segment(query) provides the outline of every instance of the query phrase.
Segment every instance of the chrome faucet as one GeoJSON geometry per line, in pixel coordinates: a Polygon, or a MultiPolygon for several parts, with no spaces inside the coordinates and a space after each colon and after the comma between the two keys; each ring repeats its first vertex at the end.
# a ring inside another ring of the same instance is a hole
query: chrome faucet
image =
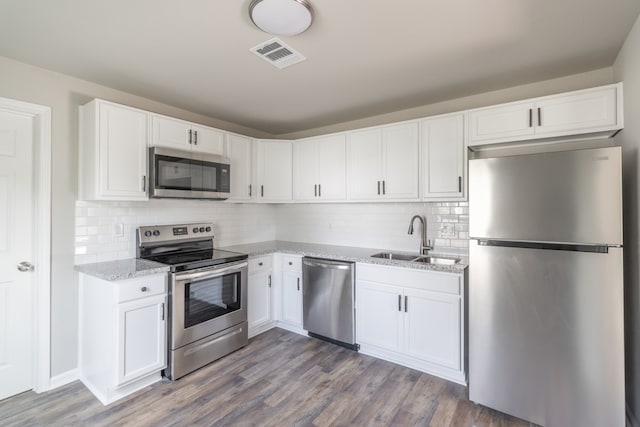
{"type": "Polygon", "coordinates": [[[419,219],[422,224],[422,238],[420,246],[420,255],[427,255],[428,251],[434,249],[430,246],[430,242],[427,238],[427,230],[426,223],[423,217],[419,215],[414,215],[411,219],[408,231],[408,234],[412,235],[414,230],[414,220],[419,219]]]}

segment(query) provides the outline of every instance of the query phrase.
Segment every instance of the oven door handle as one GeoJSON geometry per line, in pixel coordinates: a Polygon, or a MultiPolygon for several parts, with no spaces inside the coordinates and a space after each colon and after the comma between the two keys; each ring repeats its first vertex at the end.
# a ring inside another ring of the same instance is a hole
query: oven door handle
{"type": "Polygon", "coordinates": [[[248,262],[244,261],[246,262],[237,263],[227,267],[223,268],[213,268],[206,271],[202,271],[198,272],[182,274],[182,273],[175,275],[176,281],[192,281],[197,279],[206,278],[204,277],[211,278],[217,277],[230,273],[228,272],[238,271],[248,266],[248,262]]]}

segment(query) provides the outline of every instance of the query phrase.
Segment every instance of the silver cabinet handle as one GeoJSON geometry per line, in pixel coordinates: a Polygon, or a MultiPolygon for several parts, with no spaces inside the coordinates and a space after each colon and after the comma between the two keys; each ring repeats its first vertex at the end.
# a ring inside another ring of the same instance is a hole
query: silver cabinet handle
{"type": "Polygon", "coordinates": [[[321,197],[321,184],[318,184],[318,196],[321,197]]]}
{"type": "Polygon", "coordinates": [[[192,144],[192,136],[193,132],[190,128],[189,133],[189,144],[192,144]]]}
{"type": "Polygon", "coordinates": [[[383,195],[386,195],[386,182],[384,179],[382,182],[382,187],[383,195]]]}
{"type": "Polygon", "coordinates": [[[300,279],[298,276],[297,281],[297,290],[300,291],[300,279]]]}
{"type": "Polygon", "coordinates": [[[144,174],[142,177],[142,191],[145,192],[146,192],[146,177],[144,174]]]}
{"type": "Polygon", "coordinates": [[[140,291],[143,292],[147,292],[149,290],[147,286],[142,286],[144,287],[141,287],[140,291]]]}
{"type": "Polygon", "coordinates": [[[259,262],[259,266],[262,266],[263,264],[263,262],[259,262]]]}
{"type": "Polygon", "coordinates": [[[314,197],[317,197],[318,193],[317,195],[317,184],[314,184],[314,197]]]}
{"type": "Polygon", "coordinates": [[[198,141],[197,143],[198,137],[198,131],[194,131],[194,145],[197,145],[198,141]]]}
{"type": "Polygon", "coordinates": [[[408,312],[408,296],[405,295],[404,307],[404,311],[407,312],[408,312]]]}
{"type": "Polygon", "coordinates": [[[21,272],[29,272],[34,271],[35,268],[34,265],[26,261],[22,261],[24,262],[20,262],[17,266],[17,269],[21,272]]]}
{"type": "Polygon", "coordinates": [[[459,192],[462,192],[462,178],[460,175],[458,178],[458,182],[459,192]]]}
{"type": "Polygon", "coordinates": [[[272,285],[271,274],[270,276],[269,274],[268,279],[268,285],[271,289],[272,285]]]}
{"type": "Polygon", "coordinates": [[[401,298],[402,298],[401,295],[398,295],[398,310],[401,311],[402,311],[401,304],[402,303],[401,298]]]}
{"type": "Polygon", "coordinates": [[[161,320],[164,321],[165,319],[165,303],[162,303],[161,308],[161,320]]]}
{"type": "Polygon", "coordinates": [[[250,183],[249,188],[249,197],[253,196],[252,195],[252,186],[250,183]]]}
{"type": "Polygon", "coordinates": [[[533,127],[533,110],[531,107],[529,110],[529,127],[533,127]]]}
{"type": "Polygon", "coordinates": [[[380,195],[380,181],[377,182],[377,187],[378,195],[380,195]]]}
{"type": "Polygon", "coordinates": [[[265,186],[261,185],[261,197],[264,197],[264,187],[265,186]]]}
{"type": "Polygon", "coordinates": [[[293,263],[290,261],[287,263],[291,266],[293,263]]]}

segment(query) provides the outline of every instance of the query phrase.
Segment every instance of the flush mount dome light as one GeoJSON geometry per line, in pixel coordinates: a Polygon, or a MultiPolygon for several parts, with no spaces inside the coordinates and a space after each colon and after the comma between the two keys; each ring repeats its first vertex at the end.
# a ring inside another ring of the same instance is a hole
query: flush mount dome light
{"type": "Polygon", "coordinates": [[[309,28],[313,19],[313,11],[310,4],[307,0],[252,0],[249,8],[249,12],[251,19],[255,25],[263,31],[274,35],[291,36],[299,34],[303,32],[309,28]]]}

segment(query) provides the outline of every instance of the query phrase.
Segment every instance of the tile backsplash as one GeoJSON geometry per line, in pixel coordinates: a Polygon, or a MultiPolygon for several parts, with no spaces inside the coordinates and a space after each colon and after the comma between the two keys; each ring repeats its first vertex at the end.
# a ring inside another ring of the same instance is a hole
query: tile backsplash
{"type": "Polygon", "coordinates": [[[420,224],[416,221],[413,235],[408,235],[409,222],[413,215],[419,214],[427,219],[427,234],[436,252],[454,255],[468,256],[468,233],[469,219],[467,202],[440,202],[438,203],[393,203],[361,204],[290,204],[277,206],[277,239],[283,240],[365,247],[418,252],[422,230],[420,224]]]}
{"type": "Polygon", "coordinates": [[[76,201],[75,264],[133,258],[136,254],[135,232],[138,226],[198,222],[213,222],[216,235],[214,244],[218,247],[278,239],[291,241],[365,247],[418,252],[422,232],[420,223],[416,223],[413,236],[407,234],[410,218],[416,214],[423,215],[427,220],[428,237],[438,253],[468,256],[468,202],[419,203],[297,204],[270,205],[266,204],[234,204],[206,201],[176,200],[152,200],[144,202],[114,202],[76,201]]]}
{"type": "Polygon", "coordinates": [[[103,261],[132,258],[136,256],[136,241],[135,234],[137,227],[145,225],[157,225],[198,222],[210,222],[214,224],[215,238],[214,245],[218,247],[271,240],[276,239],[276,228],[275,207],[271,205],[253,204],[231,204],[219,202],[188,200],[170,200],[166,199],[141,202],[76,201],[75,263],[80,264],[103,261]]]}

